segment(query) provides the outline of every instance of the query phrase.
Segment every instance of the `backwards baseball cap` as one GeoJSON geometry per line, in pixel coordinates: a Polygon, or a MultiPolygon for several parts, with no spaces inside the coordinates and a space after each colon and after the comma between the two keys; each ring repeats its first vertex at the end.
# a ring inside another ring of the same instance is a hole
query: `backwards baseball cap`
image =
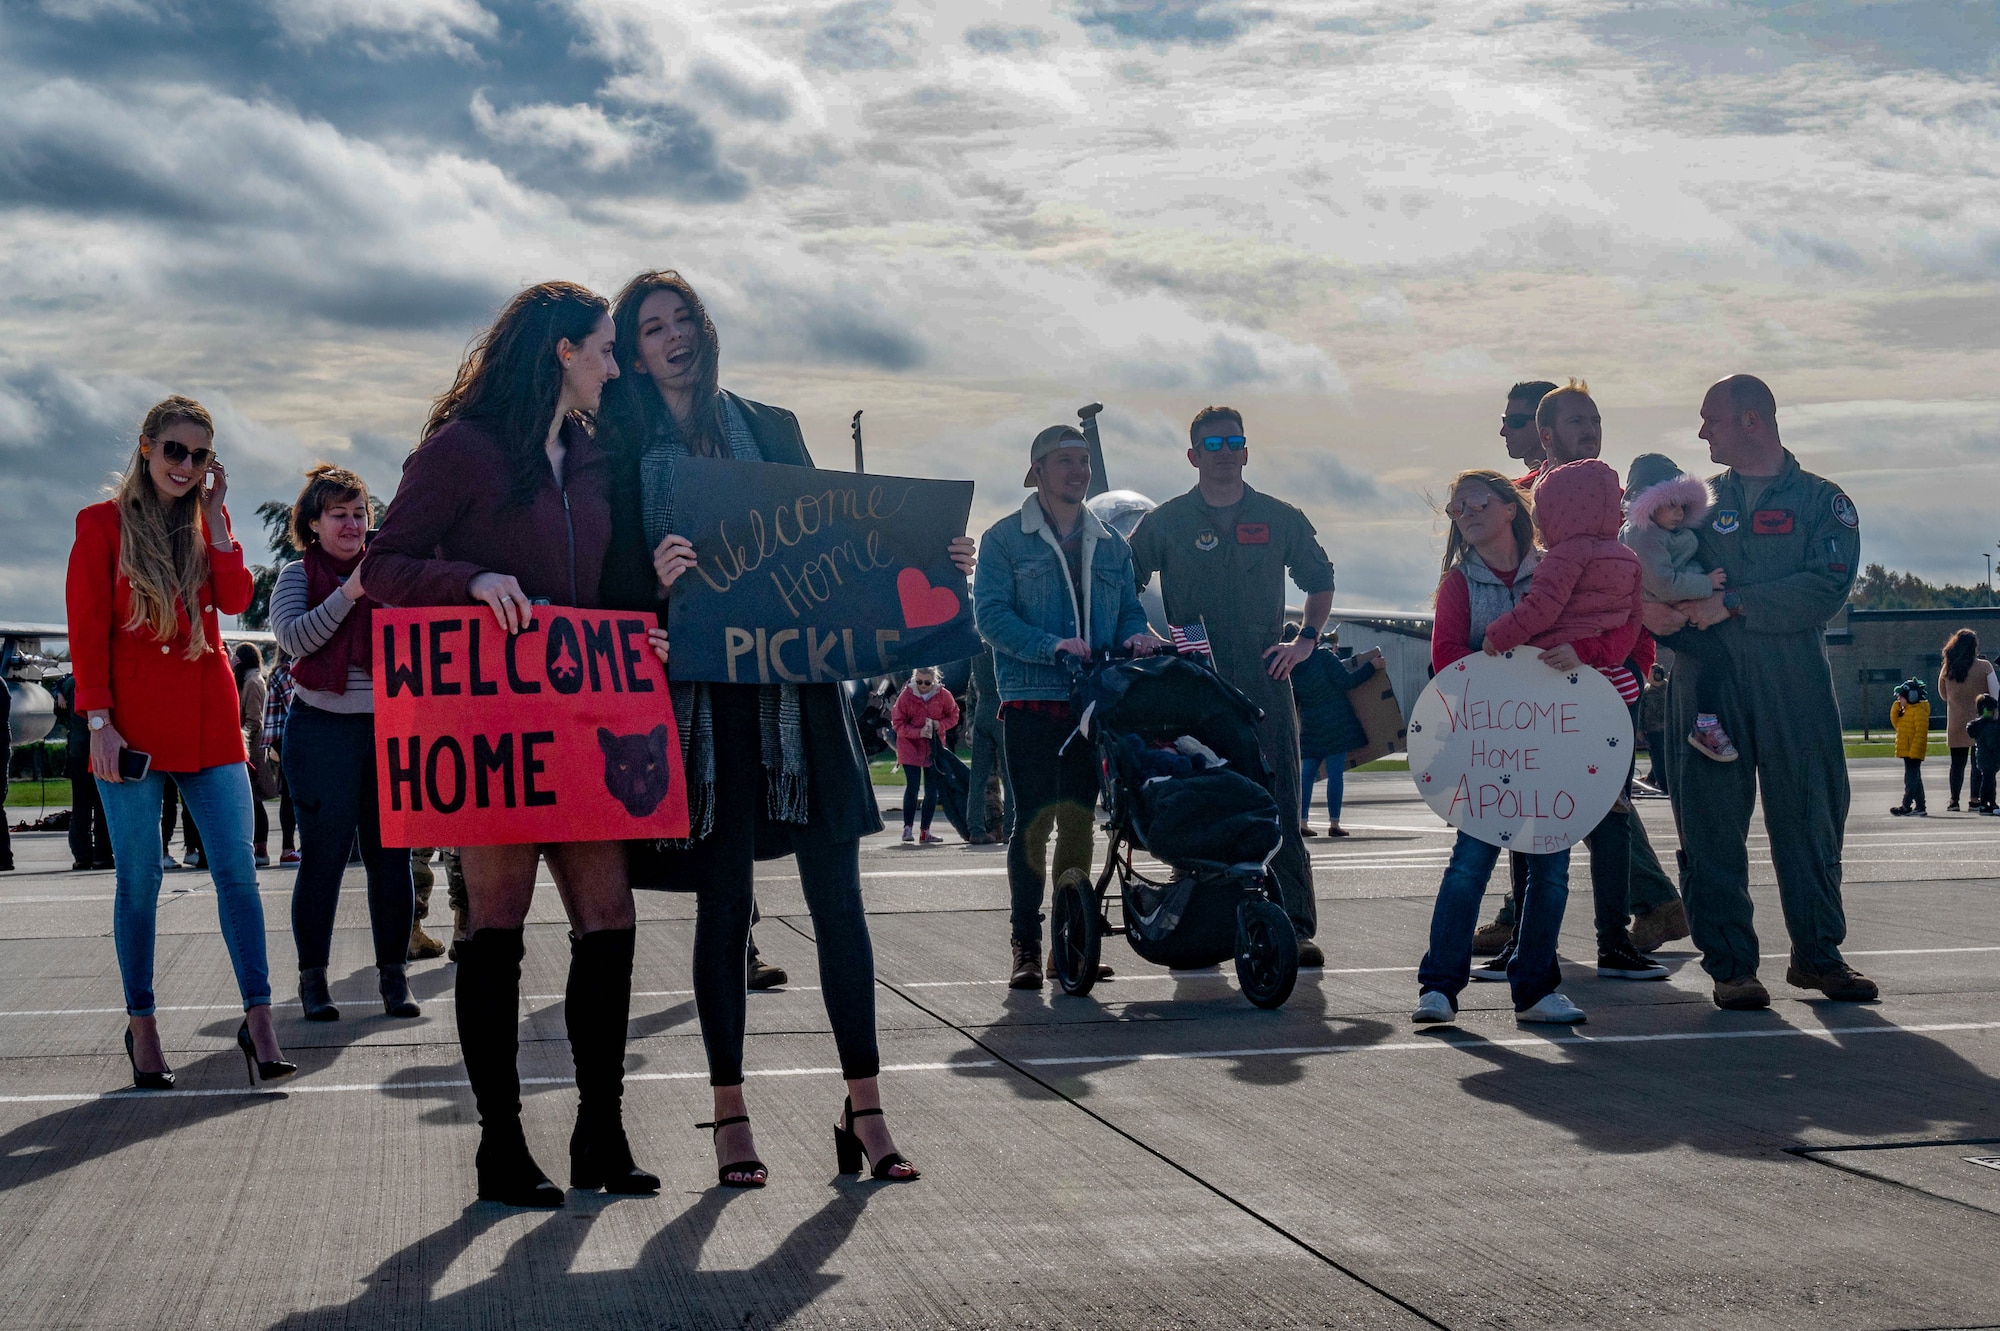
{"type": "Polygon", "coordinates": [[[1065,447],[1080,446],[1088,447],[1085,437],[1075,426],[1057,425],[1046,428],[1036,436],[1031,446],[1029,468],[1024,478],[1024,486],[1032,488],[1037,485],[1034,466],[1051,453],[1065,447]]]}

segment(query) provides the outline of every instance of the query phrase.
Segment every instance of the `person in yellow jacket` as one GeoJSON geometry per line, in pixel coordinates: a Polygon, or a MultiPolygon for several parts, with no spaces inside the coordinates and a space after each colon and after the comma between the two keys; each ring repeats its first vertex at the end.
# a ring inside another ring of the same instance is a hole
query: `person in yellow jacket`
{"type": "Polygon", "coordinates": [[[1895,687],[1890,719],[1896,732],[1896,754],[1904,762],[1905,784],[1903,803],[1889,811],[1894,816],[1927,816],[1921,766],[1928,749],[1930,722],[1930,703],[1922,681],[1912,678],[1895,687]]]}

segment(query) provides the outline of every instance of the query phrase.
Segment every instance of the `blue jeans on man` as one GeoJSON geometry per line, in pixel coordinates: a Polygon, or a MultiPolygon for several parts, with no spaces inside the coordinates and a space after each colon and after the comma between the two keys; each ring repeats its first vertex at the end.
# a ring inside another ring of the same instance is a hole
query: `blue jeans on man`
{"type": "MultiPolygon", "coordinates": [[[[207,866],[214,882],[221,929],[245,1010],[271,1002],[264,919],[253,855],[253,812],[247,765],[241,761],[172,776],[184,805],[201,832],[207,866]]],[[[163,879],[160,819],[167,774],[155,771],[138,781],[97,782],[115,858],[114,940],[129,1016],[154,1015],[153,979],[158,898],[163,879]]]]}
{"type": "MultiPolygon", "coordinates": [[[[1470,981],[1473,934],[1488,883],[1501,849],[1459,831],[1434,905],[1429,947],[1419,967],[1420,992],[1443,992],[1457,1006],[1457,996],[1470,981]]],[[[1554,853],[1525,855],[1527,880],[1518,923],[1516,949],[1507,971],[1515,1011],[1525,1011],[1559,987],[1561,978],[1555,952],[1568,896],[1569,850],[1554,853]]]]}

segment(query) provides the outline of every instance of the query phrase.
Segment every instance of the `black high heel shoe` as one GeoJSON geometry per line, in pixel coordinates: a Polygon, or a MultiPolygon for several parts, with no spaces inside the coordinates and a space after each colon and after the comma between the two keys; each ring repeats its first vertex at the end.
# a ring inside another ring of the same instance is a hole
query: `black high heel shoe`
{"type": "Polygon", "coordinates": [[[921,1177],[921,1171],[899,1152],[891,1152],[870,1163],[864,1146],[852,1127],[857,1118],[884,1115],[881,1108],[854,1110],[850,1097],[844,1101],[845,1124],[834,1129],[839,1173],[845,1174],[859,1173],[865,1169],[877,1181],[913,1181],[921,1177]],[[900,1166],[909,1170],[905,1175],[890,1172],[900,1166]]]}
{"type": "Polygon", "coordinates": [[[249,1078],[249,1084],[254,1087],[260,1080],[269,1081],[295,1074],[298,1070],[296,1064],[282,1059],[267,1061],[259,1059],[246,1021],[240,1026],[237,1036],[237,1043],[246,1058],[246,1073],[249,1078]]]}
{"type": "MultiPolygon", "coordinates": [[[[763,1162],[754,1158],[721,1165],[717,1171],[719,1184],[724,1187],[747,1188],[762,1188],[768,1180],[768,1169],[763,1162]]],[[[738,1115],[710,1122],[697,1123],[696,1127],[709,1129],[718,1134],[721,1127],[750,1122],[749,1115],[738,1115]]]]}
{"type": "Polygon", "coordinates": [[[176,1077],[171,1069],[155,1072],[142,1071],[137,1068],[132,1030],[128,1027],[124,1035],[124,1044],[132,1069],[134,1087],[143,1090],[168,1090],[174,1088],[176,1077]]]}

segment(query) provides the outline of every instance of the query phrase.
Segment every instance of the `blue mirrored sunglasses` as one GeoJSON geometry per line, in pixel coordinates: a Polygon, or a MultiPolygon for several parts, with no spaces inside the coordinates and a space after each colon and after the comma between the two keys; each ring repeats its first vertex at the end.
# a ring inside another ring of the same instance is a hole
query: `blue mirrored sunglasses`
{"type": "Polygon", "coordinates": [[[1247,438],[1241,434],[1230,436],[1207,436],[1200,441],[1202,447],[1209,452],[1220,452],[1225,445],[1232,451],[1237,451],[1247,447],[1247,438]]]}

